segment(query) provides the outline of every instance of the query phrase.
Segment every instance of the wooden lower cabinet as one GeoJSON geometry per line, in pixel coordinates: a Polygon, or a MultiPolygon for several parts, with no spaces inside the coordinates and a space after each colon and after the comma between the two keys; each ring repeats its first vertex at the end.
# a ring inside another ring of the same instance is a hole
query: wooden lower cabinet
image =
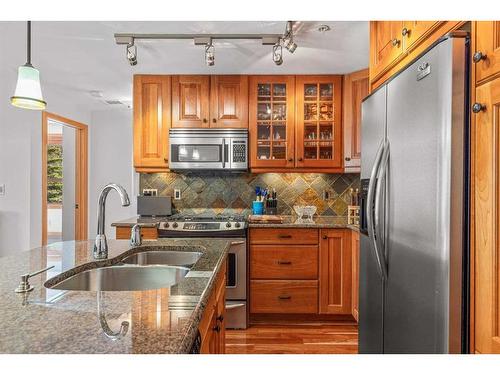
{"type": "Polygon", "coordinates": [[[498,139],[500,128],[500,77],[476,87],[476,102],[483,105],[483,110],[478,113],[472,115],[476,125],[471,127],[474,132],[473,162],[474,166],[474,238],[474,306],[475,322],[473,327],[475,339],[475,351],[479,353],[500,353],[500,252],[498,244],[500,239],[499,230],[499,202],[498,198],[500,193],[499,180],[500,172],[499,168],[500,152],[498,145],[498,139]]]}
{"type": "MultiPolygon", "coordinates": [[[[141,238],[144,240],[156,240],[158,237],[158,232],[156,227],[142,227],[141,230],[141,238]]],[[[116,239],[125,240],[130,239],[131,237],[131,227],[129,226],[117,226],[115,231],[116,235],[116,239]]]]}
{"type": "Polygon", "coordinates": [[[202,318],[199,325],[199,331],[201,338],[200,354],[225,354],[225,332],[226,328],[225,317],[225,301],[226,279],[226,266],[223,266],[218,275],[217,275],[215,287],[208,301],[202,318]]]}
{"type": "Polygon", "coordinates": [[[302,319],[346,320],[352,318],[353,310],[351,304],[353,291],[351,289],[352,281],[351,236],[352,230],[346,229],[285,228],[250,228],[249,236],[250,248],[250,286],[249,300],[251,317],[270,319],[282,316],[286,320],[287,313],[292,319],[300,315],[302,319]]]}
{"type": "Polygon", "coordinates": [[[323,314],[352,314],[352,309],[351,303],[352,297],[352,268],[351,229],[322,229],[320,232],[319,282],[319,312],[323,314]]]}

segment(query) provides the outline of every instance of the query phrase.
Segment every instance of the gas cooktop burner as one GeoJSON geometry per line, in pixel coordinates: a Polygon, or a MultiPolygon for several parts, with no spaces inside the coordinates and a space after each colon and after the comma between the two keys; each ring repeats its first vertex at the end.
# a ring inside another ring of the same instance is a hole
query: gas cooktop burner
{"type": "Polygon", "coordinates": [[[160,237],[201,236],[219,237],[234,236],[239,236],[244,235],[247,225],[245,217],[241,215],[229,215],[201,216],[192,215],[176,214],[167,218],[159,224],[158,232],[160,237]]]}

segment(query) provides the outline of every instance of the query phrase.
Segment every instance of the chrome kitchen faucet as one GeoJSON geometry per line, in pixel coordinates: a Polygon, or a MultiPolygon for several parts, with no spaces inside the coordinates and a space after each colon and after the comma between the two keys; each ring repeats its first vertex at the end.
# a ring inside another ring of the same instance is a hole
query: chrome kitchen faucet
{"type": "Polygon", "coordinates": [[[99,197],[98,206],[98,217],[97,234],[94,245],[93,253],[94,259],[106,259],[108,256],[108,251],[107,240],[105,234],[105,204],[107,196],[109,191],[113,189],[117,191],[120,197],[121,205],[125,207],[130,205],[129,197],[125,189],[121,185],[113,183],[109,183],[102,190],[99,197]]]}

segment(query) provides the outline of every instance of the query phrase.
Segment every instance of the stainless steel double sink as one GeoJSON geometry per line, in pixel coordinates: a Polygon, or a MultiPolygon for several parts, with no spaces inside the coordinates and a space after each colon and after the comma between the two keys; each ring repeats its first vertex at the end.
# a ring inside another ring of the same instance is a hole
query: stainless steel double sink
{"type": "MultiPolygon", "coordinates": [[[[179,283],[204,253],[192,251],[145,251],[130,255],[122,260],[116,265],[86,270],[69,277],[50,287],[50,289],[81,291],[133,291],[165,288],[179,283]]],[[[50,280],[45,283],[50,284],[50,280]]]]}

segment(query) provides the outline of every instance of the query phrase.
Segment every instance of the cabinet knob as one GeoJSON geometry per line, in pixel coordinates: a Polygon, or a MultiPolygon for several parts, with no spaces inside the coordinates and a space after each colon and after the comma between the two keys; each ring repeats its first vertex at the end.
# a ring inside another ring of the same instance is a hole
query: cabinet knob
{"type": "Polygon", "coordinates": [[[212,119],[213,123],[216,123],[218,121],[216,120],[218,119],[214,118],[212,119]]]}
{"type": "Polygon", "coordinates": [[[399,45],[400,41],[396,38],[394,38],[391,42],[392,46],[393,46],[395,47],[399,45]]]}
{"type": "Polygon", "coordinates": [[[299,158],[298,161],[301,162],[304,160],[301,158],[299,158]]]}
{"type": "Polygon", "coordinates": [[[405,27],[405,28],[402,29],[402,36],[406,36],[410,34],[410,29],[409,29],[405,27]]]}
{"type": "Polygon", "coordinates": [[[222,323],[224,319],[224,317],[221,313],[221,315],[217,317],[217,320],[222,323]]]}
{"type": "Polygon", "coordinates": [[[322,237],[323,239],[327,239],[328,238],[327,235],[323,235],[322,237]]]}
{"type": "Polygon", "coordinates": [[[486,109],[486,106],[485,106],[480,103],[477,103],[477,102],[473,104],[472,109],[473,113],[478,113],[486,109]]]}
{"type": "Polygon", "coordinates": [[[219,325],[215,325],[217,326],[213,327],[213,331],[220,332],[220,330],[221,330],[219,325]]]}
{"type": "Polygon", "coordinates": [[[473,62],[476,63],[480,62],[481,60],[485,60],[487,56],[487,55],[482,53],[481,51],[478,51],[474,53],[473,58],[473,62]]]}
{"type": "Polygon", "coordinates": [[[209,121],[205,118],[201,121],[203,121],[203,123],[207,123],[209,121]]]}
{"type": "Polygon", "coordinates": [[[349,161],[352,159],[349,157],[345,157],[345,161],[349,161]]]}
{"type": "Polygon", "coordinates": [[[166,158],[164,158],[164,162],[167,163],[168,163],[168,159],[166,158]]]}
{"type": "Polygon", "coordinates": [[[293,158],[289,158],[288,161],[289,162],[293,162],[293,158]]]}

